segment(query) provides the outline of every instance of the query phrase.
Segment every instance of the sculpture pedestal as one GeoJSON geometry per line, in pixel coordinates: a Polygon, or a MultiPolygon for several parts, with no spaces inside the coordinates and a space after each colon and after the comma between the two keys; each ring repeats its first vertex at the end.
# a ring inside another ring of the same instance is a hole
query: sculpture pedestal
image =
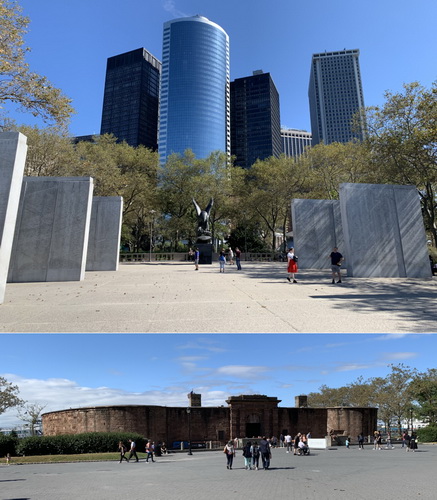
{"type": "Polygon", "coordinates": [[[200,254],[199,257],[199,264],[212,264],[213,245],[210,243],[197,243],[196,246],[198,249],[200,254]]]}

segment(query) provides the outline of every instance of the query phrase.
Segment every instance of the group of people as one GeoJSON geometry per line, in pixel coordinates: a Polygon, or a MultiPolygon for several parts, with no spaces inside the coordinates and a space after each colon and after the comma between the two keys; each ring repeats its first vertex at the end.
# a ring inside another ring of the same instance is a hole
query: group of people
{"type": "MultiPolygon", "coordinates": [[[[228,250],[222,249],[219,254],[219,262],[220,272],[225,272],[226,261],[229,265],[234,265],[234,251],[230,246],[228,250]]],[[[235,249],[235,263],[237,267],[237,270],[241,270],[241,251],[237,246],[235,249]]]]}
{"type": "Polygon", "coordinates": [[[410,450],[414,452],[418,449],[417,442],[417,436],[415,432],[413,431],[411,435],[407,432],[405,430],[402,435],[402,447],[406,447],[406,451],[409,452],[410,450]]]}
{"type": "MultiPolygon", "coordinates": [[[[342,283],[341,270],[341,266],[344,259],[343,255],[338,251],[338,247],[334,247],[329,257],[331,261],[332,284],[342,283]]],[[[288,261],[287,270],[288,275],[287,280],[291,283],[297,283],[296,276],[298,269],[298,264],[297,266],[298,258],[292,246],[287,253],[287,263],[288,261]]]]}
{"type": "MultiPolygon", "coordinates": [[[[259,470],[261,458],[261,467],[265,470],[269,469],[272,456],[272,449],[279,445],[287,448],[287,453],[293,452],[294,455],[300,455],[309,454],[308,440],[311,436],[310,432],[306,435],[301,433],[297,433],[294,438],[289,434],[280,436],[279,443],[277,437],[267,438],[265,436],[246,442],[242,448],[242,453],[244,460],[244,466],[246,470],[259,470]]],[[[236,438],[227,443],[223,450],[226,456],[226,461],[227,469],[232,469],[234,459],[238,446],[238,439],[236,438]]]]}
{"type": "Polygon", "coordinates": [[[293,437],[289,434],[280,437],[281,443],[286,449],[286,453],[290,453],[292,451],[294,455],[302,455],[309,454],[309,450],[308,439],[311,438],[311,434],[309,431],[306,435],[299,432],[293,437]]]}
{"type": "MultiPolygon", "coordinates": [[[[270,440],[267,440],[264,435],[259,441],[254,441],[253,444],[250,440],[244,445],[242,453],[244,458],[245,470],[259,470],[259,461],[261,457],[262,467],[266,471],[270,466],[270,461],[272,456],[270,440]]],[[[236,456],[236,446],[234,445],[234,441],[230,440],[225,446],[223,451],[226,456],[227,469],[232,470],[234,457],[236,456]]]]}
{"type": "MultiPolygon", "coordinates": [[[[154,441],[149,440],[146,444],[145,448],[146,456],[146,463],[153,462],[155,463],[154,456],[160,456],[168,453],[167,448],[165,442],[162,443],[160,442],[155,445],[154,441]]],[[[137,463],[139,460],[136,449],[136,445],[135,440],[129,439],[129,457],[125,457],[128,450],[123,441],[119,441],[118,450],[120,454],[119,464],[125,459],[128,463],[133,457],[137,463]]]]}

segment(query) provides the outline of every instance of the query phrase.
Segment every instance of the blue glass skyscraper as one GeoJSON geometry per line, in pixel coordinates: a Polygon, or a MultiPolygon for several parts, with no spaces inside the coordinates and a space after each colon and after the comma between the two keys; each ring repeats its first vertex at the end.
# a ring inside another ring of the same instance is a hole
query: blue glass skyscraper
{"type": "Polygon", "coordinates": [[[169,155],[173,153],[183,154],[186,149],[191,149],[197,158],[204,158],[214,151],[230,152],[230,84],[229,37],[221,27],[202,16],[194,16],[170,21],[164,24],[161,84],[158,150],[161,164],[165,164],[169,155]]]}

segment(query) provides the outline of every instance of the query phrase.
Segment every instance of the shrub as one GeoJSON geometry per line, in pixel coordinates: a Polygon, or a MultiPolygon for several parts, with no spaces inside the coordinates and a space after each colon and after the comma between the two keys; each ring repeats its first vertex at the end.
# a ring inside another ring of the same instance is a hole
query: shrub
{"type": "Polygon", "coordinates": [[[16,455],[16,449],[18,441],[18,438],[10,435],[6,435],[0,434],[0,457],[5,457],[8,453],[12,456],[16,455]]]}
{"type": "Polygon", "coordinates": [[[428,426],[420,429],[419,428],[417,432],[418,440],[421,442],[437,442],[437,425],[430,425],[428,426]]]}
{"type": "Polygon", "coordinates": [[[118,450],[118,442],[122,441],[127,445],[128,439],[132,439],[136,442],[137,450],[143,451],[145,448],[146,439],[139,434],[133,433],[118,432],[112,433],[102,433],[87,433],[72,435],[44,436],[39,437],[37,436],[25,438],[19,441],[17,448],[17,454],[26,456],[41,455],[68,454],[97,453],[114,452],[118,450]]]}

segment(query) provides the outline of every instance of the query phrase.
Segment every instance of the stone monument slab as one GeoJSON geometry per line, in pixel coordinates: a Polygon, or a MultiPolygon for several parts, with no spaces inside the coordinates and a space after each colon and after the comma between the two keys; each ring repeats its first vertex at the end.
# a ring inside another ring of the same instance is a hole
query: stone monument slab
{"type": "Polygon", "coordinates": [[[346,256],[348,275],[359,277],[400,277],[423,278],[431,276],[425,233],[419,197],[416,186],[363,184],[344,183],[340,185],[340,204],[346,248],[346,256]]]}
{"type": "Polygon", "coordinates": [[[16,132],[4,132],[0,134],[0,246],[0,304],[3,304],[14,235],[19,204],[21,188],[27,152],[27,138],[23,134],[16,132]]]}
{"type": "Polygon", "coordinates": [[[93,179],[89,177],[24,177],[23,182],[8,278],[8,282],[63,281],[76,281],[84,279],[91,212],[93,185],[93,179]]]}
{"type": "Polygon", "coordinates": [[[199,253],[199,264],[212,264],[213,246],[211,243],[206,243],[204,244],[196,244],[197,249],[198,247],[199,253]]]}
{"type": "Polygon", "coordinates": [[[122,219],[123,197],[93,197],[87,255],[86,268],[87,271],[114,271],[118,270],[122,219]]]}
{"type": "Polygon", "coordinates": [[[330,268],[331,263],[329,257],[333,247],[337,246],[342,254],[344,251],[344,241],[340,207],[340,202],[336,200],[293,199],[291,206],[293,233],[294,248],[299,258],[299,268],[304,269],[323,269],[330,268]]]}

